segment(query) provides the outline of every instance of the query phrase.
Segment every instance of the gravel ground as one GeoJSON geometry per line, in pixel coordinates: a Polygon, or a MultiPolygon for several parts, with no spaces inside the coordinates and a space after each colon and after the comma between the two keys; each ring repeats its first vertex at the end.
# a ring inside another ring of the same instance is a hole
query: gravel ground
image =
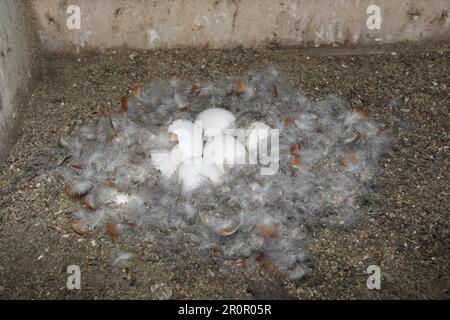
{"type": "Polygon", "coordinates": [[[87,234],[81,237],[73,231],[71,213],[75,206],[65,193],[61,183],[46,173],[25,181],[18,189],[0,198],[0,298],[66,299],[123,298],[151,299],[164,297],[167,290],[157,290],[154,285],[165,284],[172,298],[310,299],[450,298],[449,136],[450,132],[450,52],[427,53],[383,54],[364,56],[306,56],[303,51],[274,49],[221,51],[199,50],[179,50],[118,54],[77,58],[47,58],[45,75],[33,94],[29,105],[22,119],[22,135],[0,172],[0,188],[7,187],[50,147],[55,145],[60,134],[70,132],[80,123],[95,119],[99,103],[116,103],[135,84],[158,78],[180,77],[199,80],[228,75],[234,75],[275,66],[289,76],[293,84],[311,98],[319,98],[327,94],[338,94],[356,106],[362,104],[378,121],[394,128],[396,140],[394,152],[380,163],[382,169],[377,179],[379,183],[365,209],[365,217],[361,223],[349,229],[328,229],[318,226],[313,228],[312,255],[312,271],[299,283],[290,283],[274,275],[270,268],[255,261],[227,260],[213,253],[205,259],[174,245],[161,247],[149,242],[131,244],[99,234],[87,234]],[[66,267],[73,264],[80,266],[82,274],[82,290],[71,291],[66,288],[66,267]],[[382,278],[380,290],[367,290],[365,269],[372,264],[380,266],[382,278]],[[119,250],[125,250],[147,257],[146,261],[134,260],[120,267],[112,267],[112,259],[119,250]]]}

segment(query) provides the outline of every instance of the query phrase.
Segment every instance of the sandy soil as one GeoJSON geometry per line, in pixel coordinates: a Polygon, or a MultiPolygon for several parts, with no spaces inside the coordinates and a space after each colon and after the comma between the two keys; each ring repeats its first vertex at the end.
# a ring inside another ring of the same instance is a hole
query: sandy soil
{"type": "Polygon", "coordinates": [[[225,260],[217,254],[201,258],[177,246],[163,247],[147,242],[130,245],[102,234],[77,235],[72,229],[71,211],[77,206],[66,196],[62,183],[43,171],[32,179],[27,178],[12,192],[0,198],[0,298],[76,299],[85,298],[161,298],[161,293],[150,288],[163,282],[172,292],[171,298],[274,298],[339,298],[450,298],[450,215],[449,192],[450,76],[450,53],[421,53],[362,56],[307,56],[297,50],[250,50],[215,51],[203,50],[178,50],[79,58],[48,58],[44,77],[33,94],[23,118],[22,135],[0,172],[0,188],[7,188],[51,147],[55,145],[61,133],[71,132],[77,124],[94,120],[100,102],[117,103],[135,83],[144,83],[152,79],[179,76],[192,80],[239,74],[273,65],[287,74],[295,87],[302,89],[307,96],[317,98],[329,94],[338,94],[356,106],[362,104],[380,122],[393,128],[396,135],[395,150],[380,164],[383,168],[371,201],[366,204],[363,222],[349,229],[329,229],[318,226],[313,228],[312,255],[312,271],[299,283],[291,283],[276,277],[256,261],[225,260]],[[82,291],[71,291],[66,288],[66,267],[73,264],[79,265],[82,273],[82,291]],[[365,269],[372,264],[380,266],[382,275],[381,290],[367,290],[365,269]],[[112,267],[112,259],[119,250],[126,250],[146,257],[145,261],[131,261],[123,267],[112,267]]]}

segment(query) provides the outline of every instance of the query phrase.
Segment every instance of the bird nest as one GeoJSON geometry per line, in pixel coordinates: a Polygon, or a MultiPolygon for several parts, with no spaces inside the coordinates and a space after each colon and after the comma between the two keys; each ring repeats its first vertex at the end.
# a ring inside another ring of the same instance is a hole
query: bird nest
{"type": "Polygon", "coordinates": [[[361,215],[361,204],[369,196],[379,157],[389,149],[389,132],[371,121],[369,113],[361,107],[352,108],[339,98],[330,96],[319,101],[312,101],[295,91],[278,71],[271,69],[263,72],[205,82],[191,82],[178,79],[152,82],[132,89],[132,96],[125,98],[116,106],[101,106],[95,125],[80,126],[69,136],[61,137],[60,144],[71,157],[56,170],[64,177],[69,195],[81,203],[80,209],[74,212],[74,229],[81,234],[89,230],[108,233],[112,237],[135,239],[144,238],[162,242],[170,239],[187,243],[202,250],[220,250],[225,257],[262,257],[273,264],[277,272],[291,279],[300,279],[308,270],[308,252],[309,226],[320,223],[330,226],[353,224],[361,215]],[[236,118],[234,127],[247,128],[257,121],[279,131],[277,173],[261,176],[261,164],[242,164],[224,167],[220,181],[205,180],[190,191],[183,189],[183,182],[177,174],[165,175],[151,158],[155,150],[170,150],[175,145],[168,132],[170,125],[177,119],[194,121],[198,114],[212,107],[230,111],[236,118]]]}

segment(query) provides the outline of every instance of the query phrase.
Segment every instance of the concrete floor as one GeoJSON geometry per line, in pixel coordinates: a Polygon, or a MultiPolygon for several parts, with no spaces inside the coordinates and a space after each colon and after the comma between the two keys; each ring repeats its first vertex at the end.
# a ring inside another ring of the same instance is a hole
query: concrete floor
{"type": "Polygon", "coordinates": [[[16,189],[0,198],[0,298],[76,299],[87,298],[161,298],[160,293],[151,290],[152,285],[164,283],[172,290],[172,298],[302,298],[450,298],[450,251],[449,156],[450,112],[449,77],[450,53],[421,53],[360,56],[305,56],[304,52],[295,50],[171,50],[146,53],[63,59],[48,58],[45,75],[33,94],[22,120],[22,135],[0,173],[0,189],[7,188],[49,148],[56,145],[60,134],[72,131],[77,124],[94,120],[99,102],[117,102],[135,83],[144,83],[152,79],[179,76],[189,79],[205,79],[275,66],[288,75],[293,85],[314,99],[329,94],[338,94],[355,105],[363,104],[378,121],[394,128],[396,140],[394,152],[381,163],[382,169],[372,199],[366,205],[363,223],[348,229],[329,229],[318,226],[312,226],[313,238],[311,245],[312,271],[300,283],[290,283],[273,275],[269,267],[255,261],[225,260],[219,255],[199,256],[195,251],[173,243],[162,247],[150,242],[135,243],[98,234],[77,235],[72,229],[71,211],[77,206],[65,194],[62,183],[45,172],[18,185],[16,189]],[[82,291],[66,290],[66,267],[73,264],[79,265],[82,273],[82,291]],[[382,274],[381,290],[367,290],[365,270],[372,264],[380,266],[382,274]],[[126,266],[112,268],[112,259],[119,250],[126,250],[147,257],[145,261],[130,261],[126,266]]]}

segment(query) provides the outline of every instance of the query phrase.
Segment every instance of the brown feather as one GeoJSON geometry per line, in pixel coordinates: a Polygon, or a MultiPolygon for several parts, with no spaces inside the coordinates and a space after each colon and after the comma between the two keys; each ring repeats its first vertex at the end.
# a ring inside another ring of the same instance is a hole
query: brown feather
{"type": "Polygon", "coordinates": [[[290,147],[290,151],[291,155],[296,156],[298,156],[300,152],[301,148],[299,144],[294,144],[290,147]]]}
{"type": "Polygon", "coordinates": [[[128,110],[128,97],[125,97],[125,96],[121,98],[121,102],[120,109],[121,112],[127,112],[128,110]]]}
{"type": "Polygon", "coordinates": [[[241,94],[245,93],[248,89],[248,87],[247,83],[243,80],[237,80],[235,85],[234,90],[236,94],[241,94]]]}
{"type": "Polygon", "coordinates": [[[297,168],[302,165],[302,160],[300,156],[296,155],[297,156],[292,156],[288,161],[288,166],[292,168],[297,168]]]}
{"type": "Polygon", "coordinates": [[[110,223],[107,225],[107,229],[106,232],[109,236],[113,238],[117,238],[119,237],[121,233],[119,227],[117,223],[110,223]]]}
{"type": "Polygon", "coordinates": [[[273,84],[272,87],[272,94],[274,97],[278,97],[278,90],[276,84],[273,84]]]}
{"type": "Polygon", "coordinates": [[[341,164],[345,166],[348,166],[357,163],[360,159],[360,157],[358,153],[354,152],[344,155],[343,158],[341,160],[341,164]]]}
{"type": "Polygon", "coordinates": [[[142,94],[142,85],[135,85],[132,89],[131,91],[133,96],[136,97],[140,97],[142,94]]]}
{"type": "Polygon", "coordinates": [[[278,229],[276,226],[269,224],[263,224],[258,226],[258,230],[259,234],[265,238],[276,238],[278,235],[278,229]]]}
{"type": "Polygon", "coordinates": [[[358,116],[358,118],[362,119],[366,119],[368,118],[370,114],[369,111],[366,110],[361,107],[356,107],[358,108],[353,109],[353,113],[358,116]]]}

